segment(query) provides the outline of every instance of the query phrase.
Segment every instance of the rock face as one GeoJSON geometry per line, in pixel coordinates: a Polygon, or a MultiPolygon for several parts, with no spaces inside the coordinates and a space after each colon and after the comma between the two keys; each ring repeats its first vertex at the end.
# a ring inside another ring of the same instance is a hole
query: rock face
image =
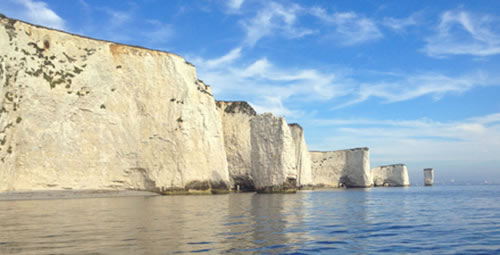
{"type": "Polygon", "coordinates": [[[257,192],[295,192],[297,176],[295,147],[293,138],[287,123],[283,117],[278,118],[269,113],[258,115],[251,120],[251,141],[252,151],[251,155],[252,163],[252,175],[257,192]]]}
{"type": "Polygon", "coordinates": [[[311,157],[305,141],[303,128],[299,125],[294,123],[295,124],[289,124],[289,126],[293,139],[295,147],[296,166],[297,172],[297,186],[301,188],[305,188],[313,186],[312,178],[311,165],[311,157]]]}
{"type": "Polygon", "coordinates": [[[433,168],[428,168],[424,169],[424,185],[427,186],[432,186],[434,181],[434,173],[433,168]]]}
{"type": "Polygon", "coordinates": [[[229,181],[221,121],[212,95],[208,86],[197,80],[195,67],[180,57],[173,54],[101,41],[52,30],[5,18],[0,18],[0,82],[1,86],[0,145],[0,191],[62,189],[133,189],[166,192],[209,192],[213,190],[227,190],[229,181]]]}
{"type": "Polygon", "coordinates": [[[395,165],[379,166],[372,170],[372,173],[374,186],[409,186],[410,184],[408,173],[406,165],[402,164],[393,164],[395,165]]]}
{"type": "Polygon", "coordinates": [[[232,188],[235,190],[247,191],[251,191],[255,190],[255,186],[251,172],[252,172],[252,162],[251,158],[252,154],[251,133],[251,127],[250,122],[256,115],[255,110],[246,102],[237,102],[217,101],[217,105],[222,121],[225,149],[227,157],[229,174],[232,188]]]}
{"type": "Polygon", "coordinates": [[[354,149],[324,152],[314,151],[310,152],[312,163],[312,181],[315,186],[324,187],[368,187],[372,186],[372,180],[369,161],[369,148],[356,148],[354,149]]]}

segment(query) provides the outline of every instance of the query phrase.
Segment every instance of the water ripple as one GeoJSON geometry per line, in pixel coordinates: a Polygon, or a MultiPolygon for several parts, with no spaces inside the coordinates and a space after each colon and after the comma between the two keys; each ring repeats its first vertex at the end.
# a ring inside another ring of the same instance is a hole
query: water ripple
{"type": "Polygon", "coordinates": [[[436,187],[388,188],[320,191],[285,194],[262,195],[246,193],[217,196],[193,196],[78,199],[35,201],[0,201],[0,254],[182,254],[186,253],[217,254],[389,254],[413,253],[436,254],[500,254],[500,186],[436,187]]]}

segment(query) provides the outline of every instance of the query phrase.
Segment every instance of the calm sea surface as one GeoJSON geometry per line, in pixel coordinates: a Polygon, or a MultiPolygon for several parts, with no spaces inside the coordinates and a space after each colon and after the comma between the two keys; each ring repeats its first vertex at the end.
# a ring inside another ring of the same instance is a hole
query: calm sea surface
{"type": "Polygon", "coordinates": [[[259,195],[251,193],[210,196],[169,196],[13,201],[0,201],[0,254],[164,254],[187,253],[216,254],[222,253],[237,254],[365,254],[412,253],[435,254],[500,254],[500,186],[435,186],[428,187],[355,189],[303,192],[292,194],[259,195]]]}

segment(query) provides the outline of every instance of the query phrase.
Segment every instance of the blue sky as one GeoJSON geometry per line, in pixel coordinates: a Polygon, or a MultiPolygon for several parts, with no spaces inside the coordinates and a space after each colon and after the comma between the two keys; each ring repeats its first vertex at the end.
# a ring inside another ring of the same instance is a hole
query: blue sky
{"type": "Polygon", "coordinates": [[[96,38],[136,45],[177,53],[196,65],[199,78],[210,84],[217,100],[242,100],[250,102],[258,112],[272,112],[286,117],[289,122],[299,122],[305,129],[306,139],[311,150],[332,150],[365,146],[371,149],[372,167],[382,164],[407,163],[413,183],[422,183],[424,167],[434,167],[438,181],[500,181],[500,1],[337,1],[185,0],[102,1],[94,0],[65,1],[3,0],[0,4],[0,12],[11,17],[96,38]]]}

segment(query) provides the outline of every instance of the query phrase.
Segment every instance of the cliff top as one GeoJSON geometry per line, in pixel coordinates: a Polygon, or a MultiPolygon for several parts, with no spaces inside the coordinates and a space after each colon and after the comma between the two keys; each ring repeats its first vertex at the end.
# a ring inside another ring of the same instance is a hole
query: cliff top
{"type": "Polygon", "coordinates": [[[24,21],[12,18],[10,18],[5,15],[1,13],[0,14],[0,20],[6,19],[8,20],[7,25],[12,26],[17,22],[18,22],[31,26],[38,28],[56,32],[58,32],[66,34],[77,37],[95,41],[115,44],[120,46],[124,46],[143,50],[156,52],[175,56],[184,59],[185,63],[190,65],[194,67],[194,65],[186,60],[181,56],[174,53],[169,52],[160,50],[152,49],[140,46],[121,43],[116,42],[107,40],[100,39],[89,37],[82,35],[76,34],[58,29],[50,28],[43,26],[34,24],[24,21]]]}
{"type": "Polygon", "coordinates": [[[402,163],[398,163],[396,164],[392,164],[380,166],[376,166],[379,167],[383,168],[390,167],[402,166],[406,166],[406,165],[402,163]]]}
{"type": "Polygon", "coordinates": [[[355,151],[362,150],[367,151],[370,149],[367,147],[361,147],[357,148],[347,149],[342,150],[326,151],[319,151],[315,150],[309,151],[312,153],[326,153],[333,152],[350,151],[355,151]]]}
{"type": "Polygon", "coordinates": [[[217,100],[216,103],[217,107],[225,109],[224,110],[224,112],[233,114],[236,113],[242,113],[247,114],[252,116],[256,116],[256,112],[247,101],[221,101],[217,100]]]}
{"type": "Polygon", "coordinates": [[[289,123],[291,124],[287,124],[291,127],[297,127],[301,129],[302,130],[303,130],[302,126],[297,123],[289,123]]]}

